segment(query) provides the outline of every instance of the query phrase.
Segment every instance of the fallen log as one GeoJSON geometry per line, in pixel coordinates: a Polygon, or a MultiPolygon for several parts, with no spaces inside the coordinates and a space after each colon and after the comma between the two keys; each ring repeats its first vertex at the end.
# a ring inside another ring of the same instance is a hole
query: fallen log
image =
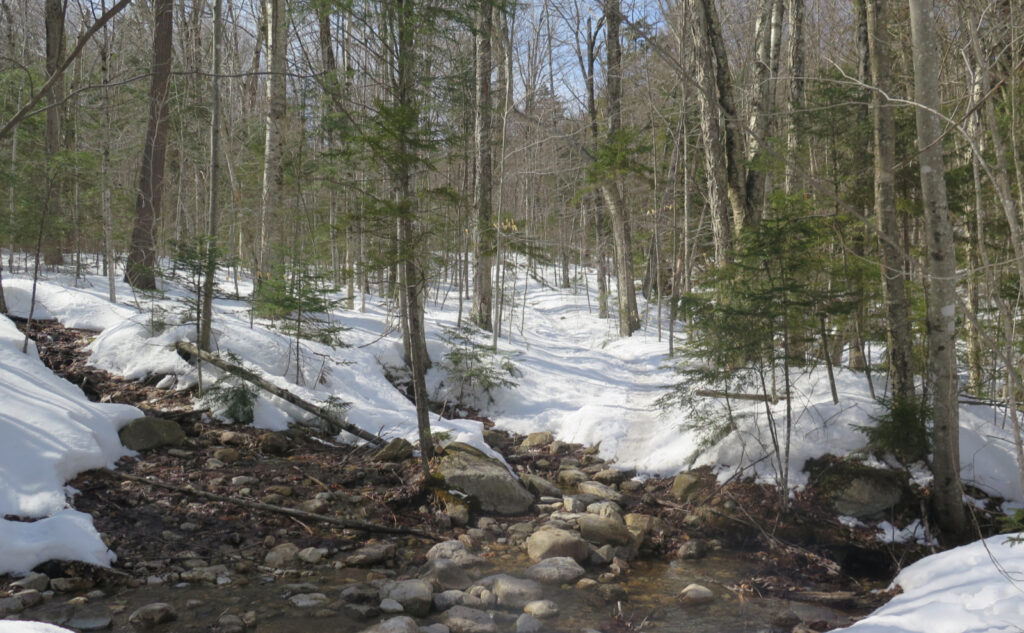
{"type": "Polygon", "coordinates": [[[773,404],[777,404],[780,398],[756,394],[732,393],[724,391],[708,390],[695,390],[694,394],[701,397],[722,398],[726,398],[736,400],[740,400],[762,402],[767,402],[773,404]]]}
{"type": "Polygon", "coordinates": [[[175,350],[187,360],[197,357],[288,402],[319,417],[327,423],[335,427],[335,432],[345,431],[377,446],[382,446],[386,444],[385,440],[350,423],[330,409],[313,404],[300,398],[294,394],[269,382],[252,372],[199,349],[190,342],[178,341],[175,345],[175,350]]]}
{"type": "Polygon", "coordinates": [[[436,541],[444,540],[438,535],[414,528],[381,525],[363,521],[339,518],[241,498],[215,494],[191,485],[181,486],[139,476],[115,471],[104,471],[117,478],[168,490],[182,494],[190,495],[261,511],[276,513],[295,518],[321,522],[359,531],[374,533],[410,535],[436,541]]]}

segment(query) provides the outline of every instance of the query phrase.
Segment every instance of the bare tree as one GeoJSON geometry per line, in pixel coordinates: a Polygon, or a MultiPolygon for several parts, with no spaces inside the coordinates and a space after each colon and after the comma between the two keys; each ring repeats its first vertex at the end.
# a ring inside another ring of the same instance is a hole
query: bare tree
{"type": "Polygon", "coordinates": [[[492,4],[482,0],[477,8],[475,42],[475,98],[474,121],[475,172],[473,196],[474,214],[473,218],[474,250],[473,295],[470,317],[475,324],[486,330],[491,330],[492,294],[492,268],[494,243],[494,229],[492,222],[492,147],[493,134],[491,123],[493,105],[491,97],[491,76],[492,66],[491,41],[493,33],[492,22],[492,4]]]}

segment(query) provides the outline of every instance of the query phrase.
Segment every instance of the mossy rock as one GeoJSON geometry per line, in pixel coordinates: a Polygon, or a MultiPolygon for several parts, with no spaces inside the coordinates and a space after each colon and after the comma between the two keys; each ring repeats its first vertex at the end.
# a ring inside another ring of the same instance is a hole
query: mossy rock
{"type": "Polygon", "coordinates": [[[439,456],[437,474],[442,477],[446,485],[470,496],[482,511],[508,515],[522,514],[527,511],[534,501],[534,497],[509,471],[505,465],[476,448],[464,443],[455,442],[446,446],[439,456]]]}
{"type": "Polygon", "coordinates": [[[865,520],[879,519],[899,511],[912,497],[906,474],[892,470],[875,468],[854,460],[826,456],[820,459],[808,460],[805,470],[809,473],[811,486],[824,494],[831,502],[835,511],[839,514],[865,520]]]}
{"type": "Polygon", "coordinates": [[[164,446],[173,446],[180,445],[185,439],[185,434],[178,423],[174,421],[150,416],[146,416],[135,419],[119,430],[119,437],[123,445],[129,449],[139,451],[149,450],[164,446]]]}

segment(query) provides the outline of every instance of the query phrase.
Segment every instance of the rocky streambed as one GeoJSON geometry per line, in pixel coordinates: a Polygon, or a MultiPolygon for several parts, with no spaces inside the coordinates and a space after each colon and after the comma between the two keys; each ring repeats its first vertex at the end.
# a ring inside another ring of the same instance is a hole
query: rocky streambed
{"type": "Polygon", "coordinates": [[[516,438],[492,429],[485,437],[517,474],[465,445],[449,445],[433,466],[438,476],[426,481],[410,447],[397,440],[382,451],[337,444],[299,428],[281,434],[211,423],[200,412],[165,406],[172,397],[146,386],[96,374],[65,349],[56,351],[74,382],[87,383],[97,396],[142,405],[160,402],[159,418],[141,421],[121,435],[141,452],[119,463],[117,471],[89,471],[70,483],[79,492],[73,504],[89,514],[118,560],[110,570],[51,560],[24,578],[0,577],[0,617],[46,621],[79,631],[354,632],[479,633],[667,631],[823,631],[846,623],[884,601],[892,552],[876,542],[873,531],[840,525],[831,501],[809,488],[781,511],[775,490],[750,482],[717,483],[708,471],[696,471],[666,480],[639,480],[599,458],[596,448],[560,443],[544,432],[516,438]]]}

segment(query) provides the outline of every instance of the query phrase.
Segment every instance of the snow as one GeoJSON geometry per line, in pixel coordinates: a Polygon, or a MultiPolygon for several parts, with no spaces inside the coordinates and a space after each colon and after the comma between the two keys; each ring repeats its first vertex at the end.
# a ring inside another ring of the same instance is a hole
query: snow
{"type": "MultiPolygon", "coordinates": [[[[474,402],[501,429],[523,434],[549,429],[560,441],[600,445],[600,454],[621,469],[635,469],[639,477],[671,475],[694,466],[711,465],[721,480],[744,475],[775,484],[780,466],[772,456],[767,410],[783,430],[787,404],[734,400],[730,404],[737,431],[704,450],[690,410],[657,408],[655,402],[678,377],[668,364],[666,333],[659,337],[653,305],[642,330],[627,339],[619,338],[614,319],[597,319],[596,283],[592,275],[573,290],[553,287],[518,270],[513,297],[515,319],[504,326],[498,348],[517,365],[516,388],[475,395],[474,402]]],[[[0,418],[5,440],[0,449],[0,511],[42,521],[0,523],[0,571],[24,571],[44,559],[64,556],[107,565],[112,559],[86,516],[69,509],[64,482],[82,470],[108,466],[124,453],[115,435],[118,427],[140,413],[129,407],[89,404],[75,387],[54,377],[33,354],[20,355],[21,336],[5,318],[0,323],[0,418]]],[[[324,404],[332,397],[348,403],[347,420],[365,430],[389,438],[418,439],[414,406],[386,379],[402,365],[401,342],[392,305],[382,297],[367,295],[365,312],[339,309],[329,318],[346,328],[343,349],[303,340],[297,354],[295,340],[258,318],[252,326],[245,302],[226,299],[215,300],[214,339],[218,351],[233,354],[252,372],[308,401],[324,404]]],[[[38,283],[36,318],[56,318],[66,325],[101,331],[88,347],[93,365],[133,379],[154,378],[162,385],[183,388],[198,381],[195,369],[175,354],[174,342],[195,339],[195,323],[181,323],[182,291],[169,284],[164,298],[145,297],[138,306],[107,302],[104,279],[89,276],[77,285],[69,278],[54,277],[38,283]]],[[[793,376],[789,485],[805,486],[804,462],[828,453],[843,455],[863,449],[866,438],[856,427],[869,426],[880,411],[864,374],[836,368],[839,403],[833,404],[825,369],[805,369],[793,376]]],[[[964,405],[961,410],[961,462],[965,481],[1018,507],[1024,501],[1009,422],[1003,410],[985,405],[964,405]]],[[[958,631],[983,630],[987,611],[944,585],[931,588],[924,577],[953,580],[971,549],[952,558],[931,557],[905,570],[897,580],[906,592],[891,604],[909,614],[919,608],[963,610],[948,617],[958,631]],[[926,563],[933,565],[927,575],[911,572],[926,563]]],[[[446,350],[443,333],[460,322],[455,290],[432,286],[427,305],[428,348],[435,365],[427,377],[428,387],[439,398],[451,391],[439,362],[446,350]]],[[[254,426],[279,430],[309,415],[275,397],[261,394],[254,409],[254,426]]],[[[451,441],[465,442],[498,456],[483,440],[483,424],[470,419],[431,418],[432,429],[451,441]]],[[[4,286],[13,314],[27,315],[31,284],[27,279],[5,275],[4,286]]],[[[928,542],[920,524],[877,526],[879,539],[889,542],[928,542]]],[[[1007,584],[991,564],[972,565],[970,587],[997,595],[999,583],[1007,584]]],[[[1007,594],[992,612],[1020,613],[1021,593],[1007,594]]],[[[1010,549],[990,539],[988,546],[1017,567],[1024,548],[1010,549]]],[[[704,399],[712,415],[723,417],[727,408],[722,400],[704,399]]],[[[909,626],[896,611],[883,617],[895,627],[909,626]]],[[[204,381],[216,380],[220,372],[204,365],[204,381]]],[[[914,481],[925,483],[930,474],[915,466],[914,481]]],[[[133,298],[130,288],[119,283],[117,296],[133,298]]],[[[866,631],[917,631],[925,628],[879,628],[866,631]]],[[[252,290],[244,279],[239,287],[243,296],[252,290]]],[[[221,281],[224,294],[235,288],[221,281]]],[[[343,433],[338,440],[359,441],[343,433]]]]}
{"type": "Polygon", "coordinates": [[[870,616],[843,630],[855,633],[980,633],[1019,632],[1024,619],[1024,543],[1013,546],[1006,534],[990,538],[927,557],[905,568],[892,583],[904,591],[870,616]]]}
{"type": "Polygon", "coordinates": [[[51,624],[39,622],[27,621],[4,621],[0,620],[0,633],[71,633],[70,630],[51,624]]]}

